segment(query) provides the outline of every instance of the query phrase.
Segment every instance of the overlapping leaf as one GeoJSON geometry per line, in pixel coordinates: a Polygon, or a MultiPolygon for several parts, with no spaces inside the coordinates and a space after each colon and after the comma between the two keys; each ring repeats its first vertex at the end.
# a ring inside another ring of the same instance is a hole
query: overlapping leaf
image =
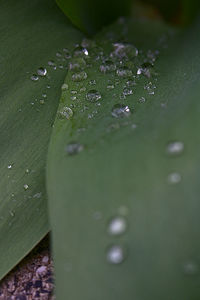
{"type": "Polygon", "coordinates": [[[185,34],[176,34],[158,23],[122,21],[109,28],[96,38],[96,45],[88,43],[86,49],[79,49],[71,63],[71,71],[66,78],[49,150],[47,174],[47,179],[53,235],[57,282],[57,299],[121,299],[131,299],[196,300],[200,298],[199,285],[200,244],[199,239],[199,152],[198,136],[199,126],[200,62],[199,55],[200,43],[198,39],[199,22],[185,34]],[[134,57],[133,53],[134,45],[139,51],[138,57],[134,57]],[[118,227],[112,226],[116,220],[120,220],[118,227]]]}

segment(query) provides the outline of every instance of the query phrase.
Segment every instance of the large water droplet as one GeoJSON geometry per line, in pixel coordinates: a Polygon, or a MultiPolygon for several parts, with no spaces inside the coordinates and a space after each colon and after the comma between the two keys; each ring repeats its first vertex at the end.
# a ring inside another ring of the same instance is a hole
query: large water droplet
{"type": "Polygon", "coordinates": [[[74,155],[80,153],[84,148],[84,146],[82,144],[76,143],[75,142],[73,143],[68,144],[66,148],[66,152],[70,155],[74,155]]]}
{"type": "Polygon", "coordinates": [[[118,118],[129,117],[131,113],[130,108],[126,105],[121,104],[117,104],[113,106],[112,111],[111,113],[113,117],[118,118]]]}
{"type": "Polygon", "coordinates": [[[43,77],[46,76],[47,72],[46,68],[40,67],[37,71],[37,73],[38,75],[43,77]]]}
{"type": "Polygon", "coordinates": [[[123,262],[125,258],[125,256],[124,249],[119,245],[112,245],[107,251],[107,261],[112,264],[119,264],[123,262]]]}
{"type": "Polygon", "coordinates": [[[95,102],[101,99],[101,95],[100,92],[99,92],[96,90],[90,90],[86,95],[86,99],[91,102],[95,102]]]}
{"type": "Polygon", "coordinates": [[[126,231],[127,227],[127,223],[125,218],[119,216],[114,218],[110,221],[110,222],[108,226],[108,233],[112,235],[120,235],[124,233],[126,231]]]}
{"type": "Polygon", "coordinates": [[[87,73],[85,71],[81,71],[81,72],[74,73],[72,76],[72,80],[76,82],[82,81],[86,79],[87,79],[87,73]]]}
{"type": "Polygon", "coordinates": [[[73,116],[73,112],[71,108],[67,107],[63,107],[61,111],[58,112],[58,115],[60,119],[71,119],[73,116]]]}
{"type": "Polygon", "coordinates": [[[175,155],[178,155],[182,153],[184,149],[184,145],[183,142],[179,141],[174,141],[176,142],[172,142],[168,144],[166,149],[168,154],[173,155],[171,156],[175,155]]]}

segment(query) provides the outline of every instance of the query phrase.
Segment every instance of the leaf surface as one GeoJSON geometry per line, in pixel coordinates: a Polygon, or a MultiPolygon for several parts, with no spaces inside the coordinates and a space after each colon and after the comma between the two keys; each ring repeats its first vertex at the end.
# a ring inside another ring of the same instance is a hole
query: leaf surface
{"type": "Polygon", "coordinates": [[[66,68],[67,62],[61,60],[64,58],[62,48],[67,47],[72,48],[72,45],[80,39],[81,34],[73,28],[57,7],[54,1],[17,1],[9,0],[0,2],[0,88],[0,145],[0,172],[1,176],[0,187],[0,279],[39,242],[49,230],[44,174],[45,172],[46,154],[55,114],[57,109],[60,95],[60,87],[66,75],[66,68]],[[30,80],[40,67],[47,68],[47,76],[38,76],[39,80],[35,81],[30,80]],[[48,65],[49,60],[54,60],[57,66],[57,71],[48,65]],[[55,56],[58,51],[62,52],[62,57],[55,56]],[[59,65],[63,65],[63,69],[59,69],[59,65]]]}

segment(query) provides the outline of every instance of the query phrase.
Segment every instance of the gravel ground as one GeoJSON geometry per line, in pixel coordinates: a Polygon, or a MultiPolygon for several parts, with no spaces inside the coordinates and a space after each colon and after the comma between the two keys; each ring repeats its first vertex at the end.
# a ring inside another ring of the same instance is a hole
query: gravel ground
{"type": "Polygon", "coordinates": [[[31,299],[40,300],[55,300],[55,296],[53,296],[54,283],[53,276],[53,265],[50,253],[49,246],[49,237],[47,236],[32,252],[3,279],[0,283],[0,300],[33,300],[31,299]]]}

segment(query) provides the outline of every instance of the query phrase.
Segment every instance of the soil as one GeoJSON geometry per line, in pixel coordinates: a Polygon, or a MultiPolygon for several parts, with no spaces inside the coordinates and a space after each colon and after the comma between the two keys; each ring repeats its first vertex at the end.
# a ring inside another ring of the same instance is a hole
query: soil
{"type": "Polygon", "coordinates": [[[34,250],[3,279],[0,283],[0,300],[55,300],[55,296],[53,294],[54,287],[53,268],[53,264],[50,252],[50,247],[49,236],[47,236],[34,250]]]}

